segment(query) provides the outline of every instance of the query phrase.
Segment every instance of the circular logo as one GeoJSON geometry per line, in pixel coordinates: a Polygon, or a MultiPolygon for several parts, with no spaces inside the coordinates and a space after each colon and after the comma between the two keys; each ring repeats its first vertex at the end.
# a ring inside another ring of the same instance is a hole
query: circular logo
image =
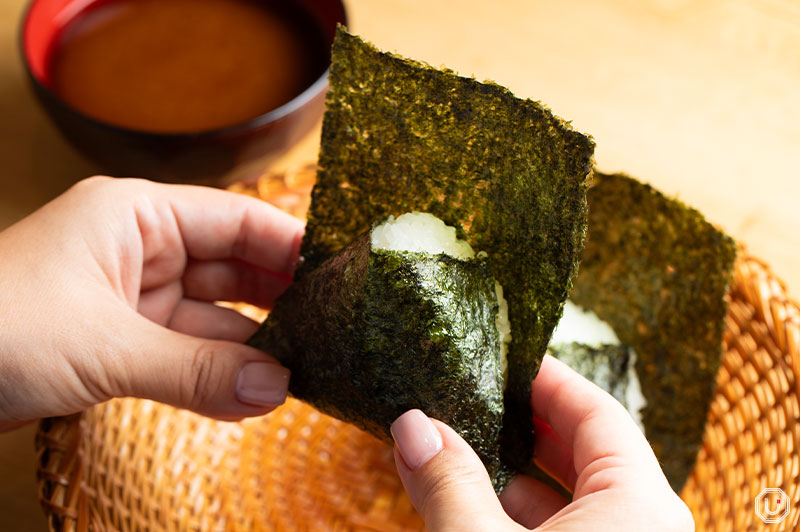
{"type": "Polygon", "coordinates": [[[788,515],[790,510],[790,504],[789,499],[785,493],[779,488],[764,488],[755,499],[755,514],[765,523],[779,523],[785,519],[788,515]]]}

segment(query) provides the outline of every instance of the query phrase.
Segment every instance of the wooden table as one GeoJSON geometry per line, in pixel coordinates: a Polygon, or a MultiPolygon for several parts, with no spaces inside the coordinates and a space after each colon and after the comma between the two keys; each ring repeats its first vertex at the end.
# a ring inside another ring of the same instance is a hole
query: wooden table
{"type": "MultiPolygon", "coordinates": [[[[540,100],[597,140],[596,162],[603,171],[626,171],[697,208],[767,262],[788,283],[790,295],[800,297],[800,175],[797,170],[800,148],[800,8],[793,0],[623,0],[555,2],[524,0],[349,0],[350,28],[381,47],[507,86],[519,96],[540,100]]],[[[0,0],[0,229],[16,221],[96,169],[74,152],[61,138],[34,101],[22,75],[16,38],[24,0],[0,0]]],[[[0,437],[0,530],[45,530],[34,484],[33,426],[0,437]]],[[[290,166],[314,158],[318,141],[313,135],[277,166],[290,166]]]]}

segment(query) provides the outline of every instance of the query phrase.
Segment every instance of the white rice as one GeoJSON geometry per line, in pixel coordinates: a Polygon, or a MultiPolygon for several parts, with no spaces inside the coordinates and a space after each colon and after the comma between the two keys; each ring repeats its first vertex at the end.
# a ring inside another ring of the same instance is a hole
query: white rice
{"type": "Polygon", "coordinates": [[[629,358],[627,371],[628,375],[628,384],[625,392],[625,396],[627,405],[627,409],[642,432],[645,433],[641,412],[643,408],[647,405],[647,401],[643,395],[639,379],[635,369],[635,365],[637,358],[636,352],[631,348],[629,348],[629,358]]]}
{"type": "Polygon", "coordinates": [[[456,228],[447,225],[441,220],[429,213],[411,212],[395,218],[391,215],[388,220],[372,230],[371,237],[371,244],[373,248],[395,251],[423,252],[435,255],[440,254],[445,254],[458,259],[467,259],[475,257],[475,253],[469,243],[456,237],[456,228]]]}
{"type": "MultiPolygon", "coordinates": [[[[434,255],[443,254],[462,260],[475,258],[476,254],[468,242],[457,238],[455,228],[447,225],[441,220],[429,213],[411,212],[395,218],[391,216],[383,223],[373,228],[371,235],[372,248],[394,251],[422,252],[434,255]]],[[[563,316],[554,332],[551,344],[575,342],[592,346],[621,343],[612,328],[592,311],[584,310],[570,301],[566,301],[563,316]]],[[[507,373],[507,355],[511,334],[507,302],[504,297],[502,286],[496,282],[495,290],[499,308],[496,318],[496,325],[500,339],[501,349],[499,364],[505,384],[507,373]]],[[[631,348],[628,369],[628,382],[624,393],[628,410],[639,427],[644,432],[640,411],[646,404],[635,368],[636,354],[631,348]]],[[[486,257],[485,252],[480,251],[477,257],[486,257]]]]}
{"type": "Polygon", "coordinates": [[[503,289],[499,282],[495,281],[495,290],[499,308],[496,318],[496,325],[500,339],[500,367],[503,378],[503,382],[507,383],[507,355],[509,346],[512,339],[510,323],[508,313],[508,305],[506,300],[503,295],[503,289]]]}
{"type": "Polygon", "coordinates": [[[551,340],[553,344],[574,342],[592,346],[607,344],[617,345],[621,343],[612,328],[598,317],[594,312],[582,308],[567,300],[564,306],[563,315],[554,332],[551,340]]]}
{"type": "MultiPolygon", "coordinates": [[[[373,228],[371,235],[371,244],[372,248],[394,251],[422,252],[434,255],[443,254],[462,260],[475,258],[476,254],[468,242],[457,238],[455,228],[447,225],[440,219],[429,213],[413,212],[396,217],[390,216],[385,222],[373,228]]],[[[499,362],[504,384],[506,381],[508,347],[511,341],[511,334],[507,303],[503,295],[503,287],[495,281],[495,291],[499,307],[496,319],[496,325],[500,339],[500,358],[499,362]]],[[[482,251],[477,254],[479,258],[485,257],[486,253],[482,251]]]]}

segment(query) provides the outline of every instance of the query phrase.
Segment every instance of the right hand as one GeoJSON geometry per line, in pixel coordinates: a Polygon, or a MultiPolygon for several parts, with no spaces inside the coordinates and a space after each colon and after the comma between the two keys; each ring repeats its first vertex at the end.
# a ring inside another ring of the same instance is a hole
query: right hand
{"type": "Polygon", "coordinates": [[[689,532],[695,529],[690,511],[670,487],[647,441],[625,409],[608,394],[554,358],[546,355],[532,388],[532,402],[537,431],[536,454],[538,463],[575,495],[570,503],[549,487],[529,477],[518,475],[497,498],[486,471],[478,457],[466,442],[445,424],[428,418],[420,410],[412,410],[399,417],[392,426],[396,466],[407,492],[430,532],[475,530],[496,532],[534,529],[538,531],[652,531],[689,532]]]}

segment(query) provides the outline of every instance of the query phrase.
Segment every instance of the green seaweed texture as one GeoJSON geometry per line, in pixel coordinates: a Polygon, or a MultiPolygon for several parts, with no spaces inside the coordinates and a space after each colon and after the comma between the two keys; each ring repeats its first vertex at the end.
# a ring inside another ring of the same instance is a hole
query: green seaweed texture
{"type": "Polygon", "coordinates": [[[458,231],[475,249],[486,252],[493,275],[505,288],[512,331],[505,405],[506,417],[501,438],[505,461],[519,470],[530,461],[533,445],[533,429],[529,386],[538,368],[571,287],[586,230],[586,180],[592,171],[593,139],[578,132],[539,103],[514,97],[510,91],[493,83],[483,83],[379,51],[340,27],[334,43],[318,173],[296,278],[300,280],[380,219],[413,211],[430,212],[458,231]]]}
{"type": "Polygon", "coordinates": [[[594,346],[574,342],[550,344],[548,351],[551,355],[565,363],[574,370],[606,391],[624,406],[628,408],[626,393],[629,384],[628,371],[628,366],[631,359],[628,346],[617,344],[603,344],[594,346]]]}
{"type": "Polygon", "coordinates": [[[635,366],[647,404],[642,413],[646,434],[673,488],[679,492],[691,471],[700,445],[720,363],[727,291],[736,251],[733,240],[707,222],[700,213],[625,175],[595,172],[589,192],[589,230],[578,277],[570,298],[578,305],[590,309],[611,325],[621,342],[632,346],[637,355],[635,366]]]}
{"type": "Polygon", "coordinates": [[[510,471],[500,463],[499,437],[503,416],[503,380],[500,365],[500,339],[495,322],[498,310],[494,279],[486,259],[459,260],[445,255],[370,250],[369,233],[364,235],[296,283],[281,297],[264,325],[249,343],[270,352],[292,371],[289,392],[325,412],[362,428],[390,443],[389,425],[401,414],[414,407],[445,421],[471,445],[481,458],[498,492],[510,481],[510,471]]]}

